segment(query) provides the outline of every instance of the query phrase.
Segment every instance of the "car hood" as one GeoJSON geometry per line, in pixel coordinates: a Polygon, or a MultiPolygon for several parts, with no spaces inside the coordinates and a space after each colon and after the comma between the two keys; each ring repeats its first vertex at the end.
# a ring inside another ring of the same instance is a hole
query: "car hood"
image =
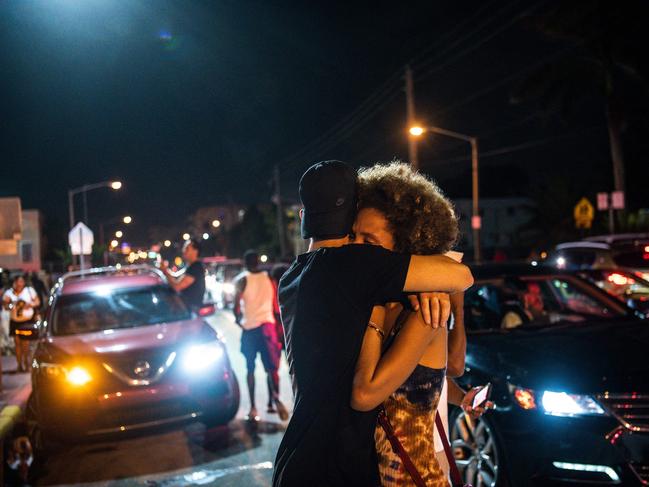
{"type": "Polygon", "coordinates": [[[515,330],[483,334],[471,334],[468,339],[467,366],[478,368],[507,382],[524,387],[539,390],[552,390],[579,393],[620,392],[649,392],[649,362],[645,359],[649,346],[649,322],[634,320],[630,322],[614,321],[560,325],[539,329],[515,330]]]}
{"type": "MultiPolygon", "coordinates": [[[[131,328],[108,330],[90,333],[65,336],[47,337],[47,344],[68,355],[87,355],[121,353],[151,349],[165,348],[177,344],[182,341],[191,341],[200,337],[205,340],[205,329],[210,327],[201,319],[193,319],[131,328]]],[[[217,335],[213,331],[215,340],[217,335]]]]}

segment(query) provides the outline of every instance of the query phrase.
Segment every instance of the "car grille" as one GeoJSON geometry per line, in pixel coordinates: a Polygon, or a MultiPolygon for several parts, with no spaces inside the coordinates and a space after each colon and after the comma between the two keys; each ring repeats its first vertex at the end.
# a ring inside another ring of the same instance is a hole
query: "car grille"
{"type": "Polygon", "coordinates": [[[644,464],[636,463],[630,463],[631,467],[641,481],[643,485],[649,485],[649,464],[643,463],[644,464]]]}
{"type": "Polygon", "coordinates": [[[632,393],[626,394],[607,394],[598,397],[599,401],[606,407],[611,414],[615,417],[627,428],[633,431],[638,431],[649,432],[649,395],[632,393]]]}

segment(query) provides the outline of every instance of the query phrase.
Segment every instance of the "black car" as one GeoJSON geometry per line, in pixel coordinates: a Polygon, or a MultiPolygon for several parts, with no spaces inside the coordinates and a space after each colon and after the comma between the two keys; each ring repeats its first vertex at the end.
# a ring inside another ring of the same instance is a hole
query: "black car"
{"type": "Polygon", "coordinates": [[[633,310],[584,279],[555,269],[518,265],[514,266],[477,266],[473,268],[475,284],[465,295],[465,317],[468,339],[465,375],[459,380],[466,386],[493,383],[492,399],[497,407],[474,422],[456,410],[451,414],[450,427],[454,453],[466,480],[475,486],[618,485],[646,485],[649,480],[649,362],[646,355],[649,348],[649,323],[637,318],[633,310]]]}

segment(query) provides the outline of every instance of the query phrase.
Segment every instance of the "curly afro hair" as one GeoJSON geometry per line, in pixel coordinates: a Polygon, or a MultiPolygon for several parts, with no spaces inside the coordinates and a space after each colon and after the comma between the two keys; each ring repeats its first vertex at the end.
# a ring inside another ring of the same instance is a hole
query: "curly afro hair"
{"type": "Polygon", "coordinates": [[[398,161],[394,161],[388,164],[378,164],[368,168],[361,168],[359,172],[359,209],[370,208],[378,210],[386,217],[395,242],[395,251],[404,253],[424,255],[444,253],[452,248],[458,237],[458,222],[452,204],[443,194],[436,184],[411,168],[408,164],[398,161]]]}

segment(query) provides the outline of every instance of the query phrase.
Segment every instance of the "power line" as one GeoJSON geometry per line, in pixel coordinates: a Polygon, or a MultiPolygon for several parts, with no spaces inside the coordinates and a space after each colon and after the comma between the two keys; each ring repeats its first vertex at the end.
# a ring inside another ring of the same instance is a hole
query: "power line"
{"type": "MultiPolygon", "coordinates": [[[[389,95],[390,85],[396,82],[400,77],[401,71],[397,71],[391,76],[360,105],[346,117],[298,151],[283,159],[284,164],[295,161],[299,157],[322,150],[322,143],[327,149],[344,140],[350,135],[345,132],[355,131],[357,124],[367,122],[377,110],[372,108],[385,106],[388,102],[384,101],[378,106],[381,95],[389,95]],[[362,111],[369,111],[370,116],[363,116],[362,111]]],[[[460,43],[480,30],[494,18],[511,6],[515,5],[519,1],[514,1],[491,17],[479,27],[460,39],[453,42],[442,53],[448,52],[451,48],[460,43]]],[[[476,11],[473,15],[457,26],[449,33],[445,34],[442,38],[448,38],[467,24],[473,21],[473,18],[478,16],[494,2],[489,2],[476,11]]],[[[427,48],[412,59],[410,63],[418,63],[417,58],[421,58],[428,52],[440,44],[439,38],[427,48]]],[[[425,66],[430,62],[428,61],[419,66],[425,66]]],[[[393,92],[389,102],[394,98],[393,92]]]]}
{"type": "Polygon", "coordinates": [[[420,81],[443,69],[456,60],[474,51],[515,24],[538,7],[548,0],[542,0],[542,1],[527,9],[522,11],[517,15],[494,31],[479,40],[471,46],[459,52],[454,56],[428,70],[415,79],[416,81],[420,81]]]}
{"type": "MultiPolygon", "coordinates": [[[[597,129],[601,129],[603,125],[597,125],[585,129],[575,134],[567,134],[529,141],[518,144],[482,152],[479,155],[481,159],[514,152],[520,151],[539,146],[555,141],[580,137],[585,135],[597,129]]],[[[462,162],[471,161],[470,157],[464,156],[457,156],[459,157],[431,161],[431,164],[442,164],[456,162],[462,162]]]]}

